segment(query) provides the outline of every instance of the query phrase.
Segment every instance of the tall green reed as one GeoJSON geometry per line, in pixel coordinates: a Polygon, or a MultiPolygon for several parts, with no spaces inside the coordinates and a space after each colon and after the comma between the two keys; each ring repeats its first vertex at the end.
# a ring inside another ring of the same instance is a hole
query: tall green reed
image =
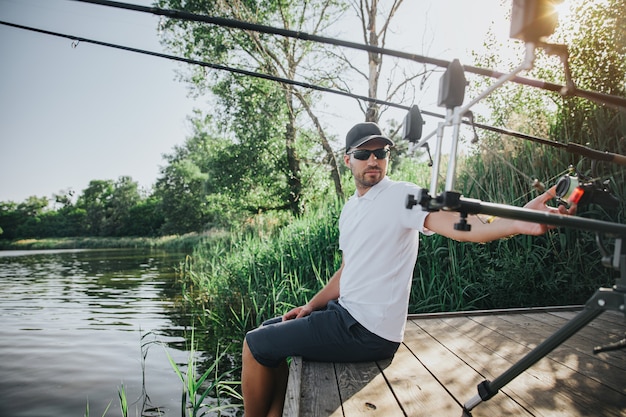
{"type": "Polygon", "coordinates": [[[191,345],[185,370],[177,364],[166,349],[165,351],[171,366],[179,378],[183,386],[181,397],[181,417],[201,417],[210,413],[220,413],[224,411],[237,409],[242,407],[242,403],[223,403],[225,398],[235,399],[242,402],[242,398],[238,391],[233,387],[239,384],[232,381],[232,368],[220,374],[218,365],[223,357],[227,354],[227,349],[220,353],[218,348],[216,358],[208,368],[200,374],[198,370],[196,343],[192,329],[191,345]],[[206,404],[207,397],[213,393],[213,404],[206,404]]]}
{"type": "Polygon", "coordinates": [[[122,383],[118,390],[118,396],[120,404],[121,412],[122,417],[127,417],[128,415],[128,404],[125,387],[122,383]]]}
{"type": "MultiPolygon", "coordinates": [[[[89,402],[87,401],[85,410],[84,417],[90,417],[90,413],[89,402]]],[[[113,402],[109,402],[102,415],[104,417],[108,411],[112,403],[113,402]]],[[[122,416],[125,417],[127,416],[122,416]]]]}

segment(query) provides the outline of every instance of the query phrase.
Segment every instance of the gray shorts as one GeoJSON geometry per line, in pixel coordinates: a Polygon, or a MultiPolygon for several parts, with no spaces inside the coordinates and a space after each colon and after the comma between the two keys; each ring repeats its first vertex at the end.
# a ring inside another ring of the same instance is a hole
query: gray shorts
{"type": "Polygon", "coordinates": [[[306,317],[282,322],[280,317],[266,321],[263,325],[247,333],[246,340],[252,354],[259,363],[268,367],[276,367],[288,357],[300,356],[307,360],[325,362],[356,362],[381,360],[393,357],[399,346],[399,343],[386,340],[367,330],[360,324],[336,301],[330,301],[325,309],[316,311],[306,317]]]}

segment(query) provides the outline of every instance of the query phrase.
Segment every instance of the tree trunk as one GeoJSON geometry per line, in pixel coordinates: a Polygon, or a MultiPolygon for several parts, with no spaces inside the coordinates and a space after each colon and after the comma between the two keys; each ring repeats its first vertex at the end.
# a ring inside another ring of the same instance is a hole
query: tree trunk
{"type": "Polygon", "coordinates": [[[326,153],[326,157],[328,162],[328,166],[331,168],[331,175],[335,188],[336,195],[341,199],[345,198],[341,182],[337,161],[333,150],[317,117],[304,97],[295,89],[294,93],[309,116],[309,117],[314,124],[318,133],[321,144],[326,153]]]}
{"type": "MultiPolygon", "coordinates": [[[[373,98],[377,98],[378,83],[380,66],[382,61],[382,57],[381,54],[373,52],[368,52],[368,67],[369,71],[368,80],[368,97],[373,98]]],[[[376,29],[377,4],[377,0],[372,0],[370,9],[368,10],[367,23],[366,27],[368,32],[368,45],[373,46],[379,46],[379,41],[376,29]]],[[[371,122],[378,122],[379,114],[378,104],[369,101],[366,113],[366,121],[371,122]]]]}
{"type": "MultiPolygon", "coordinates": [[[[296,137],[295,116],[291,110],[289,113],[289,119],[286,126],[285,135],[285,145],[289,171],[288,173],[289,195],[288,199],[290,209],[294,215],[301,215],[301,202],[302,186],[300,164],[295,145],[296,137]]],[[[292,98],[292,94],[288,92],[287,95],[290,108],[293,109],[291,102],[292,98]]]]}

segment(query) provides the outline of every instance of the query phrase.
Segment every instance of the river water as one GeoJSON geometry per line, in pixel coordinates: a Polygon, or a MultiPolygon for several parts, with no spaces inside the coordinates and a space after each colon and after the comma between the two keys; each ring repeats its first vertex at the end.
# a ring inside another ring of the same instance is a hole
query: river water
{"type": "Polygon", "coordinates": [[[129,405],[129,416],[144,415],[181,416],[182,384],[170,364],[166,351],[181,367],[187,363],[188,353],[184,337],[185,323],[175,301],[180,292],[174,285],[176,267],[185,255],[143,250],[48,250],[44,251],[0,251],[0,417],[54,417],[85,416],[88,407],[90,416],[102,416],[110,403],[106,416],[121,416],[117,389],[123,386],[129,405]]]}

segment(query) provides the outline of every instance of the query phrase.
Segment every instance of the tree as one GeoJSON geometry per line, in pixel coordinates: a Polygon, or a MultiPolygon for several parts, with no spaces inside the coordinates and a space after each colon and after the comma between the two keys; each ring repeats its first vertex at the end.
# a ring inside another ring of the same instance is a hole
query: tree
{"type": "Polygon", "coordinates": [[[158,183],[165,220],[162,233],[184,233],[204,230],[207,225],[207,219],[205,214],[207,203],[203,187],[208,176],[201,172],[198,166],[189,159],[184,159],[170,163],[164,171],[164,179],[158,183]]]}
{"type": "Polygon", "coordinates": [[[160,210],[163,217],[163,223],[160,234],[179,234],[205,230],[211,223],[210,208],[207,196],[206,188],[209,177],[207,173],[209,149],[219,153],[219,141],[214,140],[213,136],[201,131],[202,122],[193,118],[194,134],[185,141],[184,145],[175,147],[172,153],[164,155],[167,165],[161,168],[154,195],[160,202],[160,210]]]}
{"type": "Polygon", "coordinates": [[[77,203],[78,208],[85,210],[86,214],[84,232],[89,236],[102,236],[105,232],[107,213],[110,201],[112,197],[115,187],[115,183],[111,180],[91,180],[88,186],[78,198],[77,203]]]}
{"type": "Polygon", "coordinates": [[[54,213],[58,215],[45,220],[53,224],[49,224],[50,233],[46,236],[59,237],[83,236],[86,220],[86,210],[75,205],[73,201],[75,193],[72,189],[67,189],[53,195],[53,199],[57,207],[54,213]]]}
{"type": "Polygon", "coordinates": [[[84,236],[85,234],[84,230],[86,222],[87,214],[86,210],[75,206],[76,205],[68,205],[57,210],[58,215],[62,219],[62,223],[57,226],[54,230],[56,231],[51,236],[55,237],[63,237],[84,236]]]}
{"type": "Polygon", "coordinates": [[[128,215],[128,224],[125,230],[125,236],[158,236],[164,224],[165,220],[163,214],[160,200],[154,196],[150,196],[130,208],[128,215]]]}
{"type": "Polygon", "coordinates": [[[3,232],[1,236],[4,239],[11,240],[18,237],[18,230],[23,218],[17,210],[17,203],[10,201],[6,202],[0,202],[0,228],[2,228],[3,232]]]}
{"type": "Polygon", "coordinates": [[[75,193],[72,189],[69,189],[58,192],[60,193],[53,194],[53,199],[55,204],[59,205],[63,208],[69,207],[73,205],[73,198],[75,193]]]}
{"type": "Polygon", "coordinates": [[[40,236],[39,229],[42,218],[45,216],[49,201],[46,197],[29,196],[24,202],[17,204],[17,211],[21,220],[17,230],[17,236],[40,236]]]}
{"type": "MultiPolygon", "coordinates": [[[[265,35],[252,31],[247,31],[169,20],[162,25],[164,43],[170,48],[190,58],[242,68],[248,68],[266,74],[291,80],[301,77],[312,83],[323,84],[327,74],[332,74],[334,65],[326,60],[323,73],[313,71],[313,67],[320,62],[322,50],[318,45],[285,37],[265,35]]],[[[342,10],[341,3],[335,0],[312,0],[301,2],[290,2],[276,1],[258,2],[249,0],[184,2],[180,0],[159,0],[158,5],[195,13],[208,14],[317,34],[328,27],[342,10]]],[[[284,170],[290,190],[287,201],[293,213],[299,213],[301,209],[302,180],[301,161],[297,151],[298,118],[301,111],[305,111],[318,136],[318,140],[325,154],[324,160],[329,167],[337,195],[343,195],[338,166],[333,150],[322,126],[315,114],[311,103],[313,92],[309,90],[300,90],[290,84],[276,85],[275,93],[280,93],[283,99],[279,107],[266,108],[266,113],[262,117],[270,117],[281,129],[286,165],[284,170]]],[[[197,67],[187,79],[199,90],[208,89],[228,103],[231,97],[222,95],[236,87],[243,92],[254,94],[258,83],[234,76],[215,73],[207,74],[197,67]],[[223,88],[224,84],[233,88],[223,88]]],[[[261,115],[253,112],[244,114],[240,112],[238,116],[243,118],[241,124],[250,124],[251,120],[261,115]]],[[[247,138],[237,137],[240,143],[247,138]]]]}
{"type": "Polygon", "coordinates": [[[280,114],[285,98],[281,88],[276,83],[245,77],[237,77],[237,82],[220,81],[214,88],[220,96],[220,107],[226,110],[231,116],[229,126],[238,140],[233,141],[221,138],[213,144],[206,157],[209,162],[206,171],[209,175],[206,192],[226,194],[248,212],[254,214],[261,212],[275,210],[289,210],[299,214],[303,191],[300,157],[295,141],[296,131],[286,134],[285,129],[290,129],[291,121],[287,114],[280,114]],[[284,140],[288,136],[294,141],[288,146],[289,150],[285,152],[284,140]]]}
{"type": "MultiPolygon", "coordinates": [[[[626,0],[608,0],[600,2],[587,2],[579,0],[570,2],[570,12],[572,17],[560,23],[555,41],[568,44],[572,77],[577,87],[584,89],[622,97],[626,97],[626,32],[626,0]]],[[[625,110],[612,108],[603,104],[580,98],[566,97],[557,101],[559,118],[553,128],[552,134],[565,140],[583,144],[589,144],[595,148],[622,154],[626,152],[624,137],[626,133],[626,119],[625,110]]]]}
{"type": "Polygon", "coordinates": [[[141,200],[138,188],[138,183],[134,181],[128,176],[121,176],[115,184],[114,188],[106,205],[106,217],[102,233],[107,236],[123,236],[128,235],[128,230],[131,226],[130,220],[130,213],[132,208],[138,205],[141,200]]]}
{"type": "MultiPolygon", "coordinates": [[[[379,0],[351,0],[350,2],[360,21],[360,27],[364,45],[382,48],[386,47],[386,38],[392,20],[404,0],[393,0],[388,10],[379,7],[379,0]],[[383,25],[377,25],[380,17],[383,25]]],[[[352,63],[352,60],[344,56],[344,61],[357,73],[367,81],[368,89],[367,94],[369,98],[378,99],[380,78],[383,71],[384,56],[379,53],[368,51],[367,55],[368,71],[364,72],[352,63]]],[[[389,77],[389,82],[384,100],[389,101],[398,100],[397,94],[402,93],[399,102],[405,101],[407,92],[406,88],[410,86],[414,80],[423,74],[405,75],[401,77],[389,77]],[[399,82],[395,81],[399,78],[399,82]]],[[[381,111],[378,105],[373,102],[368,102],[366,108],[362,107],[366,121],[379,122],[381,111]]]]}
{"type": "Polygon", "coordinates": [[[48,206],[48,200],[46,197],[42,197],[30,196],[24,202],[17,204],[17,210],[21,212],[25,215],[29,217],[36,217],[42,214],[48,206]]]}

